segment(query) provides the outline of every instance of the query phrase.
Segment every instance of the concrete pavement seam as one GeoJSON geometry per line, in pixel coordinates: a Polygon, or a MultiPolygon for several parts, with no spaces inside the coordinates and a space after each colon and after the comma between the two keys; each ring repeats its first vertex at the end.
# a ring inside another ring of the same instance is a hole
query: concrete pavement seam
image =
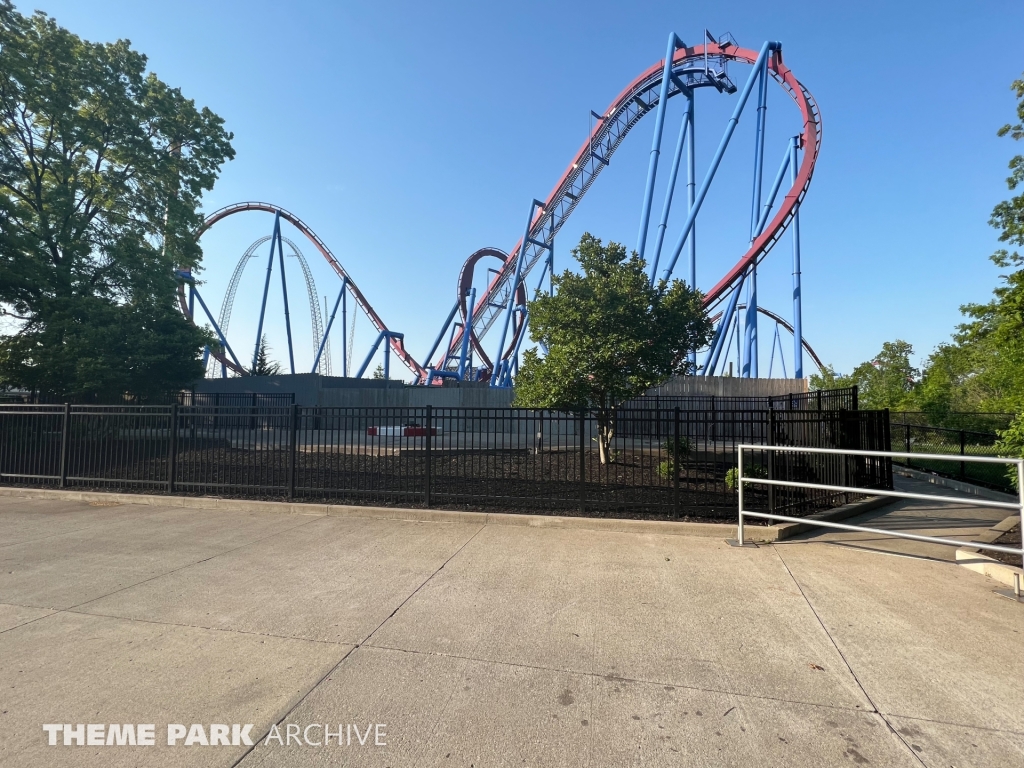
{"type": "Polygon", "coordinates": [[[205,558],[192,562],[118,589],[106,594],[63,608],[49,608],[57,612],[64,612],[73,610],[126,590],[149,582],[222,556],[270,538],[277,534],[291,531],[315,521],[321,518],[313,518],[308,521],[267,535],[205,558]]]}
{"type": "MultiPolygon", "coordinates": [[[[314,691],[340,667],[353,652],[361,647],[376,632],[431,579],[439,572],[475,538],[487,525],[481,525],[463,544],[418,586],[360,643],[351,647],[336,664],[307,690],[292,706],[287,709],[279,719],[272,724],[271,728],[281,725],[288,716],[314,691]]],[[[249,754],[253,752],[256,746],[265,740],[271,729],[268,729],[232,764],[232,768],[239,765],[249,754]]]]}
{"type": "Polygon", "coordinates": [[[875,713],[883,722],[890,732],[905,748],[908,754],[912,756],[923,768],[927,768],[925,763],[907,741],[895,728],[883,712],[881,712],[860,680],[849,661],[838,645],[809,599],[777,547],[773,547],[773,549],[817,621],[847,668],[850,674],[875,713]]]}
{"type": "Polygon", "coordinates": [[[293,636],[223,627],[216,627],[197,624],[187,624],[176,622],[146,619],[91,612],[82,610],[67,609],[59,612],[93,617],[108,618],[147,624],[232,633],[258,637],[264,637],[337,646],[349,646],[356,647],[356,642],[322,640],[293,636]]]}
{"type": "Polygon", "coordinates": [[[451,561],[466,548],[487,525],[483,524],[448,558],[414,590],[374,629],[357,645],[357,647],[367,644],[374,634],[377,632],[410,600],[451,561]]]}
{"type": "MultiPolygon", "coordinates": [[[[678,683],[668,680],[663,681],[614,676],[613,680],[660,686],[666,686],[693,691],[735,696],[746,698],[822,708],[870,714],[875,713],[861,708],[819,703],[713,688],[706,688],[678,683]]],[[[590,672],[505,661],[432,651],[420,651],[381,645],[364,644],[359,647],[417,655],[433,656],[517,668],[568,674],[600,680],[607,680],[609,676],[594,672],[590,672]]]]}

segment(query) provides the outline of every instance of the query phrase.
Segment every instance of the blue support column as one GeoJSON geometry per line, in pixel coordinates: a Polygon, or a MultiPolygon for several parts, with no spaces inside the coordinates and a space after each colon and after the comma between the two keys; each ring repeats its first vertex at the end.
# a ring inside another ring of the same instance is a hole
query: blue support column
{"type": "Polygon", "coordinates": [[[286,329],[289,357],[290,370],[291,374],[295,374],[294,356],[290,323],[290,315],[288,298],[282,240],[280,230],[279,217],[275,224],[275,232],[274,236],[277,241],[277,247],[279,258],[286,329]]]}
{"type": "Polygon", "coordinates": [[[515,276],[510,288],[509,299],[498,350],[494,360],[494,369],[491,379],[491,386],[497,385],[501,368],[500,362],[503,358],[505,343],[509,326],[515,306],[515,301],[517,289],[522,279],[522,271],[525,260],[525,251],[530,238],[530,231],[534,215],[534,211],[538,208],[543,209],[543,203],[535,199],[531,203],[528,217],[523,237],[517,255],[515,276]]]}
{"type": "MultiPolygon", "coordinates": [[[[644,257],[652,201],[660,152],[665,117],[671,81],[673,56],[677,48],[686,46],[675,33],[670,33],[665,57],[658,105],[655,118],[654,134],[644,195],[637,249],[639,256],[644,257]]],[[[671,184],[668,192],[671,194],[671,184]]]]}
{"type": "MultiPolygon", "coordinates": [[[[665,235],[684,145],[691,131],[690,120],[692,113],[693,94],[692,90],[688,97],[688,108],[680,127],[675,149],[661,217],[657,230],[651,274],[656,274],[665,235]]],[[[690,141],[692,147],[692,137],[690,141]]]]}
{"type": "MultiPolygon", "coordinates": [[[[758,69],[758,103],[755,136],[755,157],[752,199],[750,239],[752,243],[760,233],[762,194],[763,165],[768,72],[767,68],[768,60],[766,56],[758,69]]],[[[742,372],[744,377],[758,378],[759,373],[757,293],[757,262],[751,265],[748,286],[747,308],[745,314],[745,358],[742,372]]]]}
{"type": "Polygon", "coordinates": [[[735,286],[724,313],[715,332],[711,345],[706,356],[702,370],[704,375],[712,375],[724,348],[729,325],[736,310],[739,296],[743,286],[743,278],[740,282],[735,286]]]}
{"type": "Polygon", "coordinates": [[[464,378],[467,360],[470,347],[470,338],[472,326],[473,314],[473,309],[475,304],[476,292],[475,288],[470,288],[470,295],[467,316],[464,326],[458,371],[458,378],[461,382],[464,378]]]}
{"type": "MultiPolygon", "coordinates": [[[[314,360],[311,372],[316,373],[320,359],[327,342],[340,302],[341,303],[347,287],[348,277],[343,277],[341,289],[334,305],[314,360]]],[[[344,335],[344,319],[343,321],[343,337],[344,335]]],[[[344,353],[344,344],[343,346],[343,355],[344,353]]]]}
{"type": "MultiPolygon", "coordinates": [[[[803,378],[802,315],[801,270],[799,206],[796,207],[791,225],[793,230],[793,305],[794,319],[793,323],[794,333],[794,374],[796,378],[803,378]]],[[[791,182],[795,184],[797,175],[799,135],[791,138],[790,147],[790,172],[791,182]]]]}
{"type": "Polygon", "coordinates": [[[762,192],[764,146],[766,125],[767,93],[767,57],[759,72],[758,102],[755,135],[755,148],[754,173],[750,227],[750,238],[752,242],[757,234],[755,230],[760,216],[762,192]]]}
{"type": "Polygon", "coordinates": [[[347,292],[342,292],[342,324],[343,328],[342,337],[342,367],[343,377],[348,377],[347,332],[347,292]]]}
{"type": "MultiPolygon", "coordinates": [[[[271,242],[271,246],[259,319],[253,357],[252,369],[255,370],[261,342],[265,313],[274,258],[274,254],[277,238],[272,235],[271,242]]],[[[280,210],[275,215],[274,231],[275,236],[279,231],[280,210]]]]}
{"type": "MultiPolygon", "coordinates": [[[[695,198],[695,143],[694,98],[691,94],[688,104],[687,118],[689,130],[687,153],[687,193],[688,209],[693,209],[695,198]]],[[[689,284],[691,288],[697,288],[696,269],[696,222],[693,223],[688,239],[689,255],[689,284]]],[[[696,350],[691,350],[691,367],[696,373],[696,350]]]]}
{"type": "Polygon", "coordinates": [[[219,340],[231,357],[237,366],[241,369],[241,365],[227,341],[225,336],[217,323],[198,290],[194,288],[194,296],[199,300],[201,307],[208,318],[218,336],[219,340]]]}
{"type": "MultiPolygon", "coordinates": [[[[422,367],[426,369],[430,367],[430,361],[439,346],[444,335],[448,330],[459,308],[460,302],[457,300],[454,304],[435,341],[425,359],[422,367]]],[[[472,306],[469,311],[472,312],[472,306]]]]}
{"type": "Polygon", "coordinates": [[[666,281],[670,279],[676,263],[694,224],[696,217],[705,198],[741,116],[743,109],[758,78],[758,72],[763,67],[769,53],[781,48],[780,43],[768,41],[764,44],[754,65],[754,69],[740,94],[738,102],[703,182],[697,193],[679,238],[673,250],[670,261],[661,278],[666,281]]]}
{"type": "Polygon", "coordinates": [[[744,357],[742,369],[743,378],[758,378],[757,315],[758,298],[757,293],[757,278],[756,263],[748,271],[748,285],[747,304],[744,316],[745,323],[744,342],[744,357]]]}

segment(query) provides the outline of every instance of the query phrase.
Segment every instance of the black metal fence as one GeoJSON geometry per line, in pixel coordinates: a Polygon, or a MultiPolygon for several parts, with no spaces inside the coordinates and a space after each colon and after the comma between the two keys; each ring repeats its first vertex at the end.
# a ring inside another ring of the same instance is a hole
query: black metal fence
{"type": "Polygon", "coordinates": [[[991,433],[1007,429],[1015,416],[1012,412],[948,412],[940,416],[918,411],[893,411],[890,416],[894,424],[909,424],[913,426],[940,428],[955,430],[964,430],[971,432],[991,433]]]}
{"type": "Polygon", "coordinates": [[[891,426],[895,450],[911,453],[950,455],[951,460],[899,459],[898,463],[913,468],[930,472],[1011,493],[1016,493],[1003,465],[956,461],[956,456],[995,456],[995,445],[999,438],[995,432],[930,427],[912,423],[896,423],[891,426]]]}
{"type": "MultiPolygon", "coordinates": [[[[685,516],[729,520],[735,518],[737,447],[741,443],[889,450],[888,412],[833,410],[747,410],[619,409],[608,433],[608,450],[602,462],[598,421],[594,413],[500,409],[418,408],[315,408],[295,406],[21,406],[0,406],[0,482],[262,498],[288,498],[349,503],[673,518],[685,516]]],[[[775,455],[759,450],[744,464],[761,476],[867,488],[892,488],[891,466],[880,461],[819,455],[775,455]]],[[[751,490],[753,509],[784,509],[790,514],[806,514],[842,503],[842,495],[805,489],[751,490]]]]}

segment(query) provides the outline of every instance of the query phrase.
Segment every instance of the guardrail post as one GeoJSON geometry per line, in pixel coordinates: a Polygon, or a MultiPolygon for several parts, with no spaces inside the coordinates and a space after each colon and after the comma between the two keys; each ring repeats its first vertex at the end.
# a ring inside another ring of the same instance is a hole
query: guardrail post
{"type": "Polygon", "coordinates": [[[680,460],[679,452],[680,442],[679,426],[680,410],[678,406],[674,408],[673,443],[673,456],[672,460],[673,476],[673,512],[675,517],[679,517],[679,482],[680,460]]]}
{"type": "Polygon", "coordinates": [[[586,466],[585,451],[586,409],[581,408],[579,414],[579,441],[580,463],[579,467],[580,477],[580,515],[585,514],[586,502],[585,479],[586,466]]]}
{"type": "Polygon", "coordinates": [[[744,488],[743,465],[743,448],[742,444],[738,447],[737,456],[738,460],[737,467],[738,514],[737,542],[741,548],[744,544],[744,488]]]}
{"type": "Polygon", "coordinates": [[[288,473],[288,498],[292,500],[295,496],[296,478],[297,442],[299,411],[300,406],[293,404],[290,409],[290,443],[288,473]]]}
{"type": "MultiPolygon", "coordinates": [[[[960,430],[959,434],[960,452],[961,457],[965,455],[966,441],[966,430],[960,430]]],[[[960,461],[959,479],[963,482],[966,478],[966,461],[960,461]]]]}
{"type": "Polygon", "coordinates": [[[175,493],[175,488],[176,470],[178,446],[177,438],[178,426],[178,405],[176,401],[171,407],[169,437],[168,472],[168,478],[167,483],[168,493],[175,493]]]}
{"type": "Polygon", "coordinates": [[[59,487],[64,489],[67,485],[68,465],[68,461],[70,437],[70,429],[71,407],[70,403],[65,403],[62,422],[62,428],[59,469],[59,487]]]}
{"type": "Polygon", "coordinates": [[[426,407],[426,413],[425,460],[426,464],[425,475],[425,505],[428,509],[431,505],[432,464],[432,426],[433,422],[432,405],[428,404],[426,407]]]}

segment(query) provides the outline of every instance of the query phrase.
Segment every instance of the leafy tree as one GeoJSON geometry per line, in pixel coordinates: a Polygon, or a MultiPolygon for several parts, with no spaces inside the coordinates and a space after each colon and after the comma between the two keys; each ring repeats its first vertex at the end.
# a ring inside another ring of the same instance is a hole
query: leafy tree
{"type": "Polygon", "coordinates": [[[281,372],[281,364],[268,358],[270,350],[266,335],[261,336],[260,344],[255,363],[255,366],[248,370],[248,375],[253,376],[268,376],[279,375],[281,372]]]}
{"type": "Polygon", "coordinates": [[[222,163],[234,155],[221,119],[145,71],[147,59],[124,40],[104,45],[83,41],[41,12],[27,18],[16,12],[9,0],[0,0],[0,316],[14,332],[0,338],[0,386],[21,386],[63,397],[87,394],[114,397],[129,391],[144,398],[182,387],[203,374],[198,353],[213,337],[191,325],[174,307],[174,267],[196,268],[202,255],[193,234],[203,220],[198,207],[202,192],[211,188],[222,163]]]}
{"type": "Polygon", "coordinates": [[[859,405],[867,409],[882,409],[905,410],[910,400],[921,372],[910,364],[910,357],[913,353],[913,346],[902,340],[884,343],[881,350],[874,360],[860,364],[851,374],[851,378],[859,389],[859,405]]]}
{"type": "Polygon", "coordinates": [[[527,350],[515,384],[515,404],[519,407],[568,409],[583,406],[596,410],[600,461],[606,464],[611,454],[615,408],[625,400],[638,396],[676,374],[691,373],[688,354],[710,342],[712,325],[702,307],[700,292],[677,280],[652,286],[647,278],[645,261],[636,254],[628,255],[625,247],[612,241],[605,245],[587,232],[572,253],[582,267],[582,275],[567,270],[553,279],[554,293],[541,293],[530,305],[530,336],[549,350],[543,359],[535,349],[527,350]]]}
{"type": "Polygon", "coordinates": [[[810,390],[827,390],[845,388],[855,385],[852,377],[837,373],[832,365],[827,365],[817,374],[812,374],[809,379],[810,390]]]}
{"type": "Polygon", "coordinates": [[[858,386],[859,406],[868,409],[884,409],[903,410],[911,403],[920,372],[909,363],[914,350],[908,342],[898,340],[884,343],[881,350],[874,359],[860,364],[848,376],[836,373],[833,367],[827,366],[819,375],[812,375],[810,382],[812,389],[829,389],[858,386]]]}
{"type": "Polygon", "coordinates": [[[385,376],[383,366],[382,364],[378,364],[374,370],[372,374],[372,379],[377,380],[384,380],[385,376]]]}

